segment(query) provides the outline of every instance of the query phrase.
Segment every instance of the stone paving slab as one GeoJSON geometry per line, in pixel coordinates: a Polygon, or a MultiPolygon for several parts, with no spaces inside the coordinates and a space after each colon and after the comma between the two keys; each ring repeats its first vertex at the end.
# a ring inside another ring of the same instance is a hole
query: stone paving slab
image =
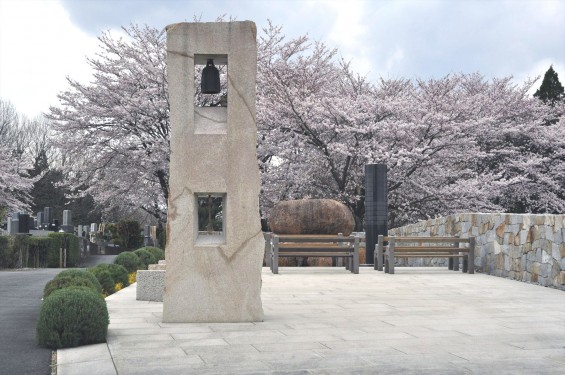
{"type": "Polygon", "coordinates": [[[349,374],[565,374],[565,295],[563,291],[480,274],[471,275],[437,268],[399,268],[393,276],[364,267],[358,276],[337,268],[283,268],[278,276],[264,268],[262,298],[266,321],[254,323],[192,323],[172,324],[162,323],[162,303],[136,301],[136,283],[107,298],[110,320],[108,343],[58,351],[58,375],[86,373],[119,375],[136,374],[349,374]],[[86,368],[97,372],[84,372],[86,368]]]}

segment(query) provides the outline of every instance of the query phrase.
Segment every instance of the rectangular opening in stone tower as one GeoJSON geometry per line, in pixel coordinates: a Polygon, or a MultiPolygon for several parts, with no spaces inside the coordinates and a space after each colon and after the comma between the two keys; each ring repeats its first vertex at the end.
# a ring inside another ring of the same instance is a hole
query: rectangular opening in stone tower
{"type": "Polygon", "coordinates": [[[194,80],[195,88],[195,107],[227,107],[228,83],[228,59],[227,55],[215,54],[194,54],[194,61],[195,66],[194,70],[195,74],[194,80]]]}
{"type": "Polygon", "coordinates": [[[227,130],[228,83],[228,56],[225,54],[194,54],[194,91],[195,95],[194,100],[194,112],[195,134],[226,134],[227,130]]]}
{"type": "Polygon", "coordinates": [[[196,242],[201,245],[212,244],[218,244],[225,243],[225,193],[198,193],[196,196],[196,204],[197,210],[196,214],[197,230],[196,242]]]}

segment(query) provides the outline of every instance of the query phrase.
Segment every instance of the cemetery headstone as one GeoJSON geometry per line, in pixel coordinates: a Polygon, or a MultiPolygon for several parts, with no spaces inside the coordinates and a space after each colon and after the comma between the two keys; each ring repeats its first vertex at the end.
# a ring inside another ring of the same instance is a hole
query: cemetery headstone
{"type": "Polygon", "coordinates": [[[60,228],[66,233],[73,233],[74,229],[73,225],[72,224],[72,214],[71,210],[64,210],[63,213],[63,224],[60,228]]]}
{"type": "Polygon", "coordinates": [[[37,213],[37,217],[36,215],[37,221],[36,229],[42,229],[44,224],[44,212],[42,211],[38,212],[37,213]]]}
{"type": "Polygon", "coordinates": [[[51,226],[49,225],[53,223],[53,209],[50,207],[45,207],[44,210],[43,220],[44,226],[45,224],[48,228],[51,226]]]}
{"type": "Polygon", "coordinates": [[[17,213],[15,213],[8,217],[7,222],[7,228],[8,234],[13,235],[19,233],[19,221],[18,217],[19,217],[17,213]]]}

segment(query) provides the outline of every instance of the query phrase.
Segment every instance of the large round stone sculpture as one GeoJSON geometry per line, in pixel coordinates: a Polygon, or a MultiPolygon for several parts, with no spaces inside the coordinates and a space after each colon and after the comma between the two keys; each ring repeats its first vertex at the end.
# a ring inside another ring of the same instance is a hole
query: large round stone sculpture
{"type": "Polygon", "coordinates": [[[336,235],[341,232],[344,236],[349,236],[355,226],[355,221],[353,216],[349,209],[343,204],[337,201],[329,199],[303,199],[299,200],[284,201],[277,204],[270,212],[269,221],[270,228],[273,233],[280,234],[331,234],[336,235]]]}

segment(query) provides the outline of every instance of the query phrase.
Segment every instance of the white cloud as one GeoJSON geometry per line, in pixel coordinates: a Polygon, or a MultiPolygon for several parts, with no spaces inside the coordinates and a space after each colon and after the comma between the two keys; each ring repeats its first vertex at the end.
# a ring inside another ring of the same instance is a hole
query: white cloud
{"type": "Polygon", "coordinates": [[[385,64],[386,71],[389,71],[393,69],[395,65],[402,61],[404,58],[404,51],[401,47],[397,46],[396,46],[392,53],[387,57],[385,64]]]}
{"type": "Polygon", "coordinates": [[[321,0],[316,2],[316,7],[325,8],[334,14],[334,20],[328,33],[324,40],[328,45],[338,47],[340,53],[346,60],[351,61],[352,67],[363,76],[372,70],[373,66],[366,44],[369,39],[369,25],[365,18],[368,5],[366,1],[356,0],[343,1],[335,0],[321,0]]]}
{"type": "Polygon", "coordinates": [[[89,54],[91,57],[97,45],[97,40],[83,32],[70,21],[69,14],[58,1],[52,0],[45,1],[37,0],[0,0],[0,98],[11,101],[19,112],[31,117],[47,111],[49,106],[57,104],[56,94],[67,88],[66,75],[81,81],[87,81],[90,77],[90,71],[85,58],[89,54]]]}

